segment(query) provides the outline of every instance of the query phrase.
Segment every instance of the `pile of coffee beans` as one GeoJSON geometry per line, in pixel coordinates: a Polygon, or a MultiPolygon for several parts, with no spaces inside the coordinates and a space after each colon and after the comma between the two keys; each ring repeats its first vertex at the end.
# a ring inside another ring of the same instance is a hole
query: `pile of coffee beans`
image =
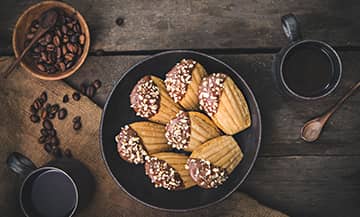
{"type": "MultiPolygon", "coordinates": [[[[82,55],[86,38],[85,34],[83,34],[79,21],[76,19],[75,15],[68,15],[62,10],[57,10],[58,16],[55,26],[48,30],[33,46],[30,53],[35,62],[36,67],[41,71],[50,74],[54,74],[60,72],[64,72],[74,66],[79,57],[82,55]]],[[[35,19],[30,27],[29,31],[26,36],[25,47],[29,44],[31,40],[35,35],[39,27],[39,21],[35,19]]]]}
{"type": "MultiPolygon", "coordinates": [[[[33,103],[30,107],[30,113],[31,111],[30,120],[34,123],[38,123],[42,120],[42,127],[40,130],[40,136],[38,139],[39,144],[42,144],[44,149],[48,153],[52,154],[57,158],[62,156],[62,152],[60,146],[60,141],[58,137],[57,132],[51,120],[56,117],[60,120],[64,120],[67,116],[67,108],[61,108],[58,103],[52,104],[48,103],[48,99],[47,92],[43,91],[40,96],[35,99],[33,103]]],[[[77,127],[73,126],[75,130],[79,130],[81,127],[81,120],[80,116],[77,116],[73,119],[76,119],[77,127]]],[[[70,149],[66,149],[64,153],[65,156],[70,157],[72,156],[70,149]]],[[[68,96],[66,101],[67,102],[69,101],[68,96]]],[[[64,101],[65,95],[63,98],[63,103],[64,101]]]]}

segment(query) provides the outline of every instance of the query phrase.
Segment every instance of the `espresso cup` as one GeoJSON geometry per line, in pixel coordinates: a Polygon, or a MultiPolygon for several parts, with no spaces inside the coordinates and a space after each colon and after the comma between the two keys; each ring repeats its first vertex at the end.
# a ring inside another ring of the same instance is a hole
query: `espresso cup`
{"type": "Polygon", "coordinates": [[[303,100],[314,100],[322,98],[333,92],[339,84],[342,74],[342,65],[341,60],[337,52],[328,44],[322,41],[314,40],[303,40],[301,35],[299,23],[293,14],[288,14],[281,18],[282,27],[286,36],[290,43],[281,50],[275,57],[273,63],[273,73],[275,81],[279,88],[280,92],[292,98],[303,100]]]}
{"type": "Polygon", "coordinates": [[[28,217],[69,217],[73,216],[75,212],[85,207],[92,197],[95,185],[93,177],[85,166],[85,165],[77,160],[70,158],[62,158],[54,160],[39,168],[37,168],[31,160],[19,153],[14,152],[9,155],[7,162],[8,167],[22,178],[22,183],[20,188],[19,203],[24,215],[28,217]]]}

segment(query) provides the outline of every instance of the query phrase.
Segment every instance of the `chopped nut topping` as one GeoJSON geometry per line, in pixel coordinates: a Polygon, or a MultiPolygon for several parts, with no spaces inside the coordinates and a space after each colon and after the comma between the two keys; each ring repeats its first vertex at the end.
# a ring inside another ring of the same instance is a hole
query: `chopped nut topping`
{"type": "Polygon", "coordinates": [[[192,76],[192,71],[195,67],[196,63],[196,61],[189,59],[183,59],[173,67],[166,75],[165,83],[167,91],[171,97],[176,103],[180,101],[184,96],[187,90],[187,85],[191,82],[192,76]]]}
{"type": "Polygon", "coordinates": [[[153,80],[151,80],[150,76],[146,76],[141,79],[138,82],[132,91],[130,96],[131,106],[135,111],[137,116],[139,116],[145,118],[149,118],[156,114],[158,111],[159,107],[160,95],[159,88],[154,84],[153,80]]]}
{"type": "Polygon", "coordinates": [[[188,113],[183,111],[180,111],[176,116],[176,118],[172,119],[166,126],[166,130],[165,137],[167,138],[168,142],[169,145],[179,150],[186,148],[187,148],[190,138],[190,119],[188,113]]]}
{"type": "Polygon", "coordinates": [[[115,141],[117,142],[117,148],[120,155],[123,159],[131,163],[137,164],[142,163],[144,163],[144,157],[148,155],[146,150],[144,148],[140,138],[137,134],[132,128],[127,125],[125,125],[125,126],[121,128],[121,132],[115,137],[115,141]]]}
{"type": "Polygon", "coordinates": [[[146,160],[145,168],[145,172],[150,178],[152,182],[156,188],[161,187],[162,187],[169,190],[176,190],[182,187],[183,183],[179,175],[174,168],[171,167],[168,163],[163,160],[153,157],[148,156],[144,159],[146,160]]]}
{"type": "Polygon", "coordinates": [[[225,74],[219,73],[214,73],[207,77],[203,78],[199,88],[199,96],[198,94],[200,109],[204,110],[209,116],[213,116],[217,111],[219,104],[219,99],[221,95],[224,86],[224,82],[227,76],[225,74]]]}
{"type": "Polygon", "coordinates": [[[198,159],[190,158],[185,166],[185,169],[189,170],[189,172],[192,178],[200,187],[207,188],[217,188],[218,186],[223,184],[228,178],[228,176],[226,170],[215,166],[213,165],[208,161],[202,159],[198,159]]]}

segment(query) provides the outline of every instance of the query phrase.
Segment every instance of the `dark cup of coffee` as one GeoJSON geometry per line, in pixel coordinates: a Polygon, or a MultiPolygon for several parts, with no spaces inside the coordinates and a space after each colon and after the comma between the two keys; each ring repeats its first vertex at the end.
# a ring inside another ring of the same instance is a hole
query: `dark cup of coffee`
{"type": "Polygon", "coordinates": [[[296,18],[292,13],[281,17],[282,26],[285,33],[290,42],[288,46],[284,47],[275,57],[273,64],[273,70],[275,80],[278,85],[281,92],[295,99],[308,100],[315,100],[326,96],[333,92],[339,84],[342,74],[342,64],[339,56],[335,50],[328,44],[322,41],[314,40],[302,40],[299,24],[296,18]]]}
{"type": "Polygon", "coordinates": [[[26,157],[19,153],[15,152],[10,154],[7,160],[7,164],[10,169],[20,175],[23,180],[20,190],[20,197],[19,195],[20,206],[26,217],[72,217],[76,211],[86,206],[92,197],[94,191],[95,183],[93,177],[85,166],[80,162],[74,159],[67,158],[63,158],[52,161],[43,166],[38,168],[26,157]]]}

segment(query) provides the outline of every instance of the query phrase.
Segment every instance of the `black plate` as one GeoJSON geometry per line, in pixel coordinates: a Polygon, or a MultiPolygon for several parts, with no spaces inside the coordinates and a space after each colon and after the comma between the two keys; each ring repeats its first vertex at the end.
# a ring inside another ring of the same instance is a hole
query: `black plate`
{"type": "Polygon", "coordinates": [[[224,199],[237,189],[239,185],[243,182],[253,166],[259,149],[261,137],[261,121],[260,114],[256,100],[251,90],[241,76],[230,67],[221,61],[215,58],[202,53],[191,51],[183,51],[179,50],[160,53],[144,60],[131,67],[118,82],[112,91],[107,100],[102,116],[100,131],[101,148],[104,160],[110,173],[121,188],[133,198],[148,206],[164,210],[175,211],[186,211],[201,208],[215,203],[224,199]],[[145,175],[143,165],[133,165],[126,162],[119,157],[114,139],[115,135],[119,132],[121,127],[132,122],[143,120],[135,115],[134,111],[130,108],[129,95],[133,87],[139,79],[145,75],[152,74],[164,79],[165,75],[172,67],[177,62],[183,58],[191,58],[201,63],[209,73],[216,72],[222,72],[230,75],[235,82],[242,91],[248,103],[252,119],[252,124],[250,128],[234,136],[244,154],[244,158],[228,179],[225,184],[216,189],[209,190],[205,190],[198,187],[194,187],[188,190],[174,192],[154,187],[149,178],[145,175]]]}

